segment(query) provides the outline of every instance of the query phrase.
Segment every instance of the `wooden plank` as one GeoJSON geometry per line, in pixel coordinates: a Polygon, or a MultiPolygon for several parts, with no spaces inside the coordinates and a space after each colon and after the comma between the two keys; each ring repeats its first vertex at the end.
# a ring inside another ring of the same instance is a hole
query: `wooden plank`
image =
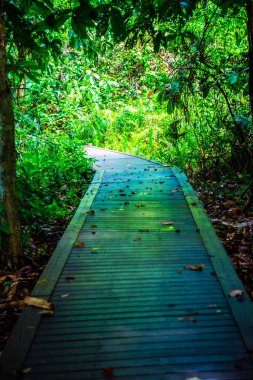
{"type": "MultiPolygon", "coordinates": [[[[98,353],[97,351],[87,354],[84,352],[76,353],[76,352],[69,354],[67,350],[61,351],[61,355],[54,355],[50,352],[46,355],[30,358],[29,364],[33,370],[35,366],[47,365],[54,364],[60,366],[63,364],[69,364],[75,367],[75,363],[81,362],[88,363],[105,361],[110,362],[112,357],[116,360],[129,359],[127,360],[140,359],[149,359],[151,360],[155,357],[159,358],[165,356],[169,358],[180,357],[185,356],[185,349],[178,350],[177,348],[168,350],[167,346],[161,348],[145,350],[144,347],[139,347],[139,350],[121,352],[117,352],[98,353]]],[[[233,355],[237,358],[242,354],[242,350],[240,346],[230,346],[229,348],[223,347],[213,347],[209,349],[205,347],[197,348],[188,348],[188,357],[193,356],[203,356],[214,358],[214,354],[220,357],[224,352],[226,356],[233,355]]]]}
{"type": "MultiPolygon", "coordinates": [[[[188,378],[201,378],[201,380],[243,380],[252,380],[252,370],[237,370],[233,369],[232,371],[215,371],[217,370],[200,372],[194,370],[182,373],[181,374],[176,372],[170,373],[166,369],[158,373],[144,373],[146,374],[132,372],[127,374],[122,371],[122,373],[117,372],[117,379],[122,380],[185,380],[188,378]]],[[[69,380],[70,376],[69,372],[56,372],[52,374],[48,373],[46,375],[47,380],[69,380]]],[[[82,371],[77,371],[71,372],[71,380],[82,380],[84,379],[82,371]]],[[[29,376],[25,376],[27,380],[45,380],[45,374],[33,374],[29,376]]],[[[102,369],[96,373],[96,377],[91,377],[87,379],[104,379],[102,369]]]]}
{"type": "MultiPolygon", "coordinates": [[[[185,380],[189,378],[195,377],[200,378],[201,375],[201,380],[252,380],[252,372],[245,370],[233,370],[231,371],[213,371],[211,372],[207,371],[203,372],[195,371],[191,371],[180,374],[176,373],[169,373],[164,370],[159,373],[146,373],[143,375],[134,373],[130,374],[119,374],[117,371],[117,379],[124,380],[164,380],[185,380]]],[[[47,380],[70,380],[70,373],[55,372],[54,374],[47,374],[47,380]]],[[[45,380],[45,374],[34,374],[30,376],[26,376],[26,380],[45,380]]],[[[82,371],[73,371],[71,374],[71,380],[83,380],[82,371]]],[[[96,377],[93,376],[93,379],[97,379],[101,378],[102,374],[102,369],[98,372],[96,377]]],[[[88,379],[91,380],[92,376],[88,379]]]]}
{"type": "Polygon", "coordinates": [[[232,298],[228,294],[235,289],[239,289],[244,290],[243,285],[238,276],[225,250],[217,236],[215,231],[205,212],[203,207],[195,192],[190,184],[188,179],[184,173],[178,168],[174,168],[173,172],[181,185],[190,210],[191,211],[204,243],[207,249],[209,256],[222,287],[227,301],[230,306],[246,345],[251,352],[253,352],[253,304],[245,291],[244,292],[244,299],[242,303],[236,297],[232,298]]]}
{"type": "MultiPolygon", "coordinates": [[[[182,373],[186,374],[195,371],[203,371],[218,370],[223,371],[230,370],[235,370],[237,362],[241,363],[237,354],[231,354],[229,355],[214,355],[194,357],[183,356],[179,358],[163,357],[154,357],[151,359],[131,359],[126,357],[126,360],[117,361],[112,359],[109,362],[105,360],[98,361],[91,363],[86,363],[83,361],[74,363],[74,366],[68,363],[60,365],[60,369],[62,373],[67,372],[72,379],[71,374],[76,371],[82,371],[82,379],[93,379],[102,378],[101,373],[104,367],[112,366],[114,369],[115,377],[122,375],[136,375],[152,374],[155,376],[164,373],[182,373]]],[[[38,367],[36,366],[32,368],[32,375],[39,373],[44,375],[56,373],[59,371],[59,365],[49,365],[44,366],[42,365],[38,367]]],[[[246,358],[242,361],[241,368],[247,370],[252,369],[250,361],[246,358]]]]}
{"type": "MultiPolygon", "coordinates": [[[[103,176],[103,171],[101,171],[96,173],[90,186],[82,200],[76,212],[58,244],[47,266],[41,276],[32,293],[32,296],[41,297],[44,299],[49,300],[52,292],[62,271],[67,259],[76,240],[79,232],[86,218],[99,187],[103,176]]],[[[11,335],[0,358],[0,370],[1,378],[5,377],[8,378],[10,374],[21,368],[31,344],[34,336],[41,320],[41,316],[37,310],[29,307],[26,307],[19,319],[11,335]]]]}
{"type": "MultiPolygon", "coordinates": [[[[152,337],[148,336],[142,336],[141,340],[136,340],[136,337],[130,335],[126,337],[111,337],[99,339],[89,339],[85,340],[83,339],[73,340],[67,344],[60,341],[52,341],[49,348],[47,341],[43,342],[41,341],[37,342],[36,337],[33,344],[33,350],[53,350],[57,351],[58,349],[67,348],[85,348],[89,351],[91,347],[95,348],[99,347],[102,349],[106,347],[117,347],[119,352],[119,347],[123,347],[124,351],[137,344],[148,347],[152,344],[168,344],[168,347],[178,346],[186,344],[194,346],[198,342],[206,343],[207,348],[208,344],[224,342],[229,346],[232,341],[240,339],[242,344],[242,340],[239,332],[237,331],[234,335],[230,335],[230,333],[225,331],[211,331],[205,332],[199,335],[194,340],[192,335],[183,335],[180,340],[177,335],[172,336],[154,334],[152,337]]],[[[243,342],[243,346],[245,350],[245,346],[243,342]]]]}
{"type": "Polygon", "coordinates": [[[47,343],[49,344],[57,342],[71,342],[78,339],[86,339],[90,340],[118,338],[118,339],[123,340],[131,336],[137,339],[140,339],[144,337],[150,337],[151,340],[153,336],[160,335],[164,335],[170,338],[170,337],[175,336],[179,339],[179,337],[189,336],[193,339],[198,339],[202,334],[211,333],[221,333],[236,334],[237,328],[234,326],[226,326],[218,327],[214,326],[206,327],[196,327],[191,324],[189,328],[180,328],[180,327],[172,329],[168,328],[150,329],[146,329],[142,330],[138,329],[134,330],[135,329],[129,330],[125,329],[121,331],[109,331],[105,330],[100,332],[95,333],[91,333],[87,330],[82,331],[81,333],[73,334],[69,333],[68,331],[64,332],[60,335],[48,336],[36,336],[35,342],[40,343],[47,343]]]}
{"type": "MultiPolygon", "coordinates": [[[[191,353],[196,355],[199,353],[204,355],[209,353],[210,348],[210,353],[229,352],[231,351],[242,352],[245,348],[240,339],[235,338],[230,340],[230,346],[222,340],[213,341],[209,340],[207,345],[205,341],[190,341],[178,342],[178,345],[168,342],[152,342],[152,348],[153,352],[159,350],[164,351],[166,350],[169,356],[185,355],[186,349],[189,354],[191,353]]],[[[71,347],[71,351],[65,346],[58,347],[53,349],[55,352],[53,358],[49,350],[42,345],[37,350],[33,350],[30,354],[31,360],[41,360],[42,357],[52,359],[55,357],[59,357],[59,358],[67,356],[71,357],[74,355],[83,355],[88,352],[90,354],[96,354],[98,350],[96,346],[89,346],[88,348],[84,345],[80,347],[71,347]]],[[[134,353],[139,353],[140,357],[142,352],[144,355],[151,350],[150,345],[144,345],[139,342],[133,342],[135,343],[122,345],[120,352],[118,346],[110,345],[103,347],[105,354],[111,354],[109,355],[119,354],[127,352],[134,353]]]]}

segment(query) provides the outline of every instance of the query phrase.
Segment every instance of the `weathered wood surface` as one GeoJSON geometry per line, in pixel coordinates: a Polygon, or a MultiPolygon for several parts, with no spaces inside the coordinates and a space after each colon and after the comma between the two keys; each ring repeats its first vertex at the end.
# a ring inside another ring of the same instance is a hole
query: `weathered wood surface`
{"type": "Polygon", "coordinates": [[[48,280],[37,285],[33,294],[51,300],[55,305],[55,315],[41,318],[36,309],[26,308],[1,358],[2,377],[7,379],[10,372],[24,369],[24,379],[35,380],[49,379],[56,380],[70,379],[89,380],[112,378],[123,380],[185,380],[189,378],[231,380],[253,380],[253,363],[251,355],[253,344],[253,306],[246,294],[243,301],[228,297],[228,293],[234,289],[242,289],[242,285],[186,177],[177,169],[172,169],[137,157],[100,149],[88,147],[89,155],[97,159],[97,166],[104,171],[97,175],[75,221],[72,234],[65,236],[42,278],[48,280]],[[187,269],[186,266],[205,264],[202,271],[187,269]],[[75,240],[81,243],[79,247],[74,245],[75,240]]]}

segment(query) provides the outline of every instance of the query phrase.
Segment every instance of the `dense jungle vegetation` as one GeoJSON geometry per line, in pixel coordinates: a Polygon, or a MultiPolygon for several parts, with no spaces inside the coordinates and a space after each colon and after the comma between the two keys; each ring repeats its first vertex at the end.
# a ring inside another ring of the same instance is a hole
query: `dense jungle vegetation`
{"type": "MultiPolygon", "coordinates": [[[[145,0],[129,1],[91,0],[57,1],[5,0],[0,2],[1,82],[0,86],[1,158],[3,169],[0,176],[1,200],[1,223],[2,269],[26,267],[40,256],[37,266],[42,266],[51,252],[50,243],[45,244],[45,237],[53,237],[53,247],[92,178],[92,162],[85,157],[85,144],[91,144],[152,158],[183,169],[198,188],[228,245],[228,249],[236,255],[247,253],[246,266],[252,263],[252,222],[253,176],[253,129],[252,125],[253,93],[253,1],[190,0],[186,1],[145,0]],[[11,151],[14,141],[10,136],[15,119],[15,155],[11,151]],[[234,228],[233,223],[239,224],[247,221],[245,228],[234,228]],[[20,240],[19,216],[21,220],[22,244],[20,240]],[[229,229],[229,237],[223,235],[225,227],[229,229]],[[8,211],[11,202],[15,210],[8,211]],[[19,203],[19,214],[15,211],[19,203]],[[235,249],[234,240],[239,241],[235,249]]],[[[3,277],[2,285],[11,284],[12,279],[3,277]]],[[[249,283],[252,272],[243,279],[249,283]]]]}

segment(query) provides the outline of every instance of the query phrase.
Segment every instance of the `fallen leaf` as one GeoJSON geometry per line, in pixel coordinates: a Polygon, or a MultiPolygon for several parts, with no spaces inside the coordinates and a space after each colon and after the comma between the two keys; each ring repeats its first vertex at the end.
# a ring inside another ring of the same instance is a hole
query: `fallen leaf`
{"type": "Polygon", "coordinates": [[[83,242],[76,242],[74,245],[74,247],[79,248],[86,246],[85,245],[85,243],[83,242]]]}
{"type": "Polygon", "coordinates": [[[26,298],[25,296],[24,302],[26,305],[31,306],[48,310],[52,310],[54,306],[53,303],[47,302],[46,300],[39,298],[27,296],[26,298]]]}
{"type": "Polygon", "coordinates": [[[87,213],[90,215],[95,215],[95,211],[93,210],[91,210],[87,213]]]}
{"type": "Polygon", "coordinates": [[[196,322],[196,318],[195,320],[194,318],[190,316],[185,316],[187,317],[178,317],[177,320],[184,321],[192,322],[196,322]]]}
{"type": "Polygon", "coordinates": [[[13,281],[16,281],[17,280],[17,276],[13,275],[7,275],[0,278],[0,284],[1,284],[5,281],[9,279],[13,281]]]}
{"type": "Polygon", "coordinates": [[[199,204],[196,202],[191,203],[192,206],[197,206],[199,204]]]}
{"type": "Polygon", "coordinates": [[[23,368],[21,372],[23,372],[21,373],[25,375],[31,373],[31,368],[29,367],[30,368],[26,367],[28,368],[23,368]]]}
{"type": "Polygon", "coordinates": [[[139,229],[139,232],[149,232],[149,229],[144,229],[146,228],[142,229],[139,229]]]}
{"type": "Polygon", "coordinates": [[[164,225],[172,225],[175,223],[170,221],[166,221],[161,223],[164,225]]]}
{"type": "Polygon", "coordinates": [[[229,294],[230,297],[236,297],[240,296],[238,297],[242,296],[242,295],[244,291],[239,289],[235,289],[229,292],[229,294]]]}
{"type": "Polygon", "coordinates": [[[188,265],[184,267],[187,269],[199,271],[202,271],[205,266],[205,264],[201,264],[196,266],[192,265],[188,265]]]}
{"type": "Polygon", "coordinates": [[[49,281],[46,279],[40,279],[37,281],[37,285],[39,285],[47,283],[49,281]]]}
{"type": "Polygon", "coordinates": [[[215,304],[211,304],[207,306],[209,307],[207,308],[212,309],[217,309],[218,306],[215,304]]]}
{"type": "Polygon", "coordinates": [[[113,377],[114,375],[114,371],[113,367],[109,366],[105,368],[104,368],[102,372],[104,373],[102,374],[108,377],[113,377]]]}
{"type": "Polygon", "coordinates": [[[65,280],[72,281],[76,280],[75,279],[75,277],[73,276],[67,276],[66,275],[65,280]]]}
{"type": "Polygon", "coordinates": [[[138,236],[134,238],[134,241],[138,241],[142,239],[142,238],[138,236]]]}
{"type": "Polygon", "coordinates": [[[54,315],[54,311],[52,310],[42,310],[38,313],[41,315],[49,316],[54,315]]]}

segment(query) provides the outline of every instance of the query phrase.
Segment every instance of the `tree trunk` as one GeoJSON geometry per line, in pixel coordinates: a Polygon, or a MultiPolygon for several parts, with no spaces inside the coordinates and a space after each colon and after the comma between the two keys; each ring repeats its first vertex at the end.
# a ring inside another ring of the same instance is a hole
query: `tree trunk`
{"type": "MultiPolygon", "coordinates": [[[[247,24],[248,36],[249,54],[248,52],[249,58],[249,94],[250,100],[251,114],[253,119],[253,1],[251,0],[247,0],[246,6],[247,12],[247,24]]],[[[250,159],[250,173],[251,177],[250,186],[250,195],[249,200],[246,206],[246,209],[251,207],[253,202],[253,153],[251,150],[250,159]]]]}
{"type": "Polygon", "coordinates": [[[249,90],[250,102],[252,116],[253,114],[253,2],[252,0],[248,0],[247,3],[247,23],[248,35],[249,55],[249,90]]]}
{"type": "Polygon", "coordinates": [[[14,117],[11,93],[8,81],[6,69],[5,33],[4,11],[3,0],[0,0],[0,209],[1,213],[0,228],[1,267],[5,268],[9,267],[13,269],[19,266],[21,262],[21,238],[20,225],[18,211],[18,203],[16,191],[16,155],[15,148],[14,117]]]}

